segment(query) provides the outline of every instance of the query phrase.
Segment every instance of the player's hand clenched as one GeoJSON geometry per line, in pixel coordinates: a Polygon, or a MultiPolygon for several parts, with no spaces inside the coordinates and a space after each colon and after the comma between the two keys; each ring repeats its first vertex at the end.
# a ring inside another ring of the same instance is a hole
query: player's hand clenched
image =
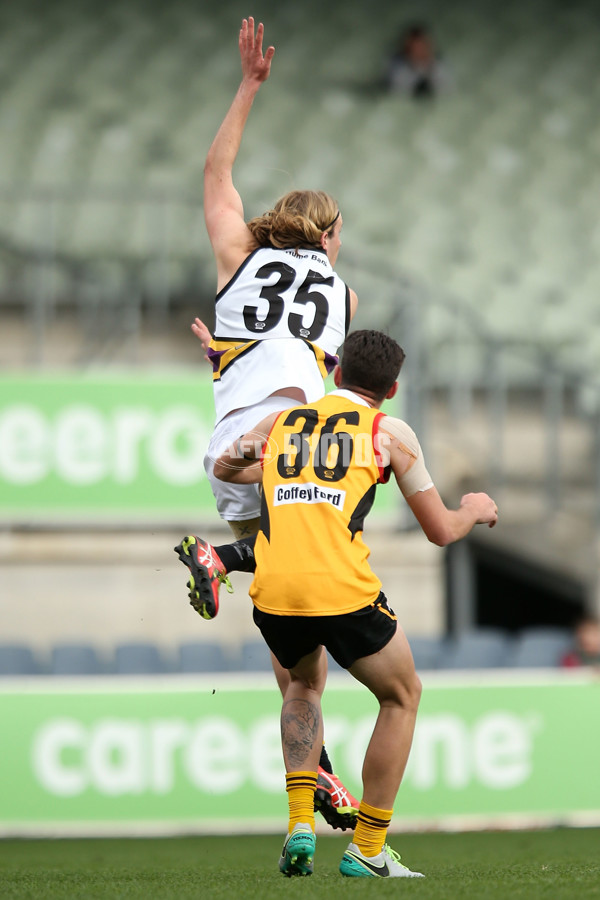
{"type": "Polygon", "coordinates": [[[494,500],[485,493],[482,492],[478,493],[470,493],[463,496],[460,505],[462,507],[468,506],[472,508],[477,518],[477,524],[488,524],[489,528],[494,527],[498,519],[498,509],[494,500]]]}

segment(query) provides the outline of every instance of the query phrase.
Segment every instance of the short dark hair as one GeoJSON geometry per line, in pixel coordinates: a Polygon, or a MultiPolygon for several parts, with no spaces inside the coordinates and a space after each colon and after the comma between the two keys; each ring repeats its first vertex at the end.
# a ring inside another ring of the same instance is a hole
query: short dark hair
{"type": "Polygon", "coordinates": [[[395,340],[382,332],[374,330],[358,330],[348,335],[341,349],[341,361],[342,387],[362,389],[372,395],[378,401],[383,400],[397,378],[405,358],[405,353],[395,340]]]}

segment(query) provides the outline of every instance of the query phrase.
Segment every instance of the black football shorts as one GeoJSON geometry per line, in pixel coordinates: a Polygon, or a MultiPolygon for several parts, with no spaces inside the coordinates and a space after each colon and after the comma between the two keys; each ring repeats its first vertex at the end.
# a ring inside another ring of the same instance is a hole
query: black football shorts
{"type": "Polygon", "coordinates": [[[385,595],[381,592],[372,604],[351,613],[329,616],[284,616],[265,613],[254,607],[253,617],[267,644],[282,666],[287,669],[293,668],[301,658],[313,652],[319,645],[323,645],[342,668],[348,669],[357,659],[374,654],[386,646],[396,632],[397,618],[388,605],[385,595]]]}

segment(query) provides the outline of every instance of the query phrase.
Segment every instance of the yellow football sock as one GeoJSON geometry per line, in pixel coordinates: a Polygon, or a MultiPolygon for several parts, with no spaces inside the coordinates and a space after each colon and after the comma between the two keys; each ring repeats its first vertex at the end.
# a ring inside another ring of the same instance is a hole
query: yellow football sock
{"type": "Polygon", "coordinates": [[[317,780],[317,772],[294,771],[286,774],[286,790],[288,794],[289,810],[289,824],[288,833],[291,833],[296,823],[308,823],[314,832],[315,827],[314,804],[314,798],[317,780]]]}
{"type": "Polygon", "coordinates": [[[392,818],[393,810],[385,810],[370,806],[361,800],[354,835],[354,842],[364,856],[371,857],[378,855],[381,851],[385,842],[387,832],[392,818]]]}

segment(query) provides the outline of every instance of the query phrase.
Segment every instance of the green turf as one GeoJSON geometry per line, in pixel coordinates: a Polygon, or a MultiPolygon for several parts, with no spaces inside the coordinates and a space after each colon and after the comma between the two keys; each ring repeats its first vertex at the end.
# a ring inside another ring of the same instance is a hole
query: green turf
{"type": "Polygon", "coordinates": [[[67,898],[71,900],[134,898],[173,900],[224,898],[228,900],[273,900],[281,898],[323,898],[370,897],[385,898],[399,895],[439,900],[546,898],[553,900],[600,898],[600,829],[558,829],[553,831],[449,834],[395,835],[389,839],[408,865],[427,874],[426,880],[392,881],[341,878],[336,869],[348,839],[344,836],[319,837],[313,877],[285,879],[276,868],[282,841],[280,837],[194,837],[163,839],[0,841],[0,894],[1,900],[67,898]]]}

